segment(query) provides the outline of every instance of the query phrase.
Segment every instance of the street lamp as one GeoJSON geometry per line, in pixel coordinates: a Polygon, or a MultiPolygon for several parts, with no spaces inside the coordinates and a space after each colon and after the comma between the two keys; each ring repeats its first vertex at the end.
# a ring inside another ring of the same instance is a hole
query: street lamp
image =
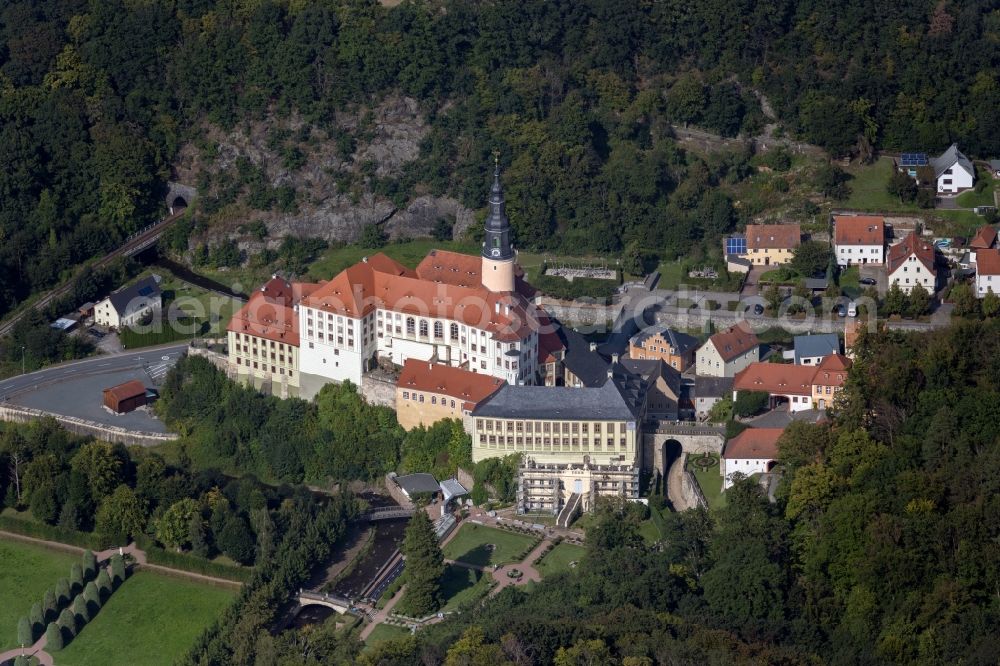
{"type": "Polygon", "coordinates": [[[21,348],[22,354],[22,375],[25,374],[25,354],[26,346],[22,344],[21,348]]]}

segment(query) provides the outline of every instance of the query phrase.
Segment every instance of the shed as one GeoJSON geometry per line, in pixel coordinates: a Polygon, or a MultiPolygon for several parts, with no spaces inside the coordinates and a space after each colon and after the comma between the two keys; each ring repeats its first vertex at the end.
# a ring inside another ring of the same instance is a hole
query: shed
{"type": "Polygon", "coordinates": [[[443,499],[446,504],[449,501],[453,498],[463,496],[468,494],[468,492],[462,484],[455,478],[450,478],[440,482],[440,489],[443,495],[443,499]]]}
{"type": "Polygon", "coordinates": [[[105,407],[119,414],[128,413],[148,403],[148,397],[147,390],[141,382],[132,380],[103,390],[103,403],[105,407]]]}
{"type": "Polygon", "coordinates": [[[93,316],[96,303],[92,302],[88,302],[78,307],[78,312],[80,316],[85,318],[93,316]]]}

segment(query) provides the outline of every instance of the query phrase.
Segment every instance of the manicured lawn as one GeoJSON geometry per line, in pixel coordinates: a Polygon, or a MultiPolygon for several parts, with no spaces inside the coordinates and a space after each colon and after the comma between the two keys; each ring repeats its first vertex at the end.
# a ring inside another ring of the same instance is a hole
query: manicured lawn
{"type": "Polygon", "coordinates": [[[71,553],[52,550],[39,546],[14,540],[0,540],[0,601],[0,651],[17,647],[17,627],[20,617],[28,615],[33,603],[42,601],[45,591],[54,588],[59,578],[69,577],[71,565],[81,561],[79,557],[71,553]]]}
{"type": "Polygon", "coordinates": [[[55,661],[62,666],[96,666],[111,663],[126,663],[133,666],[175,663],[185,654],[206,626],[210,624],[230,602],[235,594],[234,590],[216,587],[140,570],[127,580],[111,597],[97,615],[65,649],[55,654],[55,661]]]}
{"type": "Polygon", "coordinates": [[[405,637],[410,635],[410,630],[404,627],[384,624],[379,624],[365,640],[366,647],[372,647],[378,644],[391,640],[405,637]]]}
{"type": "Polygon", "coordinates": [[[892,159],[888,157],[883,157],[871,165],[853,165],[844,170],[854,177],[847,183],[851,190],[851,196],[840,207],[851,209],[878,211],[888,211],[915,212],[920,210],[914,203],[901,204],[898,197],[889,193],[886,188],[894,168],[892,159]]]}
{"type": "Polygon", "coordinates": [[[551,574],[564,572],[573,570],[570,566],[570,562],[578,562],[582,559],[586,549],[575,544],[561,543],[557,545],[538,562],[535,566],[543,578],[551,574]]]}
{"type": "Polygon", "coordinates": [[[491,575],[487,573],[453,565],[446,565],[444,577],[441,582],[441,591],[445,604],[441,610],[445,611],[454,610],[463,604],[474,601],[484,596],[488,592],[491,575]]]}
{"type": "Polygon", "coordinates": [[[661,539],[660,531],[652,519],[647,519],[639,524],[638,528],[638,532],[647,544],[654,544],[661,539]]]}
{"type": "Polygon", "coordinates": [[[995,182],[988,170],[979,169],[977,176],[977,184],[983,182],[987,183],[980,192],[972,190],[963,193],[957,197],[957,204],[962,207],[966,208],[970,208],[978,206],[995,206],[994,195],[995,182]]]}
{"type": "Polygon", "coordinates": [[[236,300],[212,293],[182,281],[161,267],[141,274],[137,280],[153,272],[162,277],[160,287],[163,294],[163,309],[160,321],[138,330],[125,329],[120,332],[121,341],[127,350],[192,338],[192,324],[195,328],[195,335],[203,337],[223,337],[230,319],[241,304],[236,300]]]}
{"type": "Polygon", "coordinates": [[[693,473],[711,509],[716,509],[725,506],[725,497],[722,491],[723,480],[720,473],[719,460],[717,455],[712,454],[710,457],[714,459],[714,465],[706,468],[701,467],[695,463],[696,458],[690,456],[687,461],[687,469],[693,473]]]}
{"type": "Polygon", "coordinates": [[[479,566],[520,562],[538,540],[532,537],[472,523],[463,524],[457,535],[443,548],[444,558],[479,566]]]}
{"type": "Polygon", "coordinates": [[[658,289],[671,290],[676,290],[682,283],[686,274],[685,273],[683,264],[679,262],[663,262],[657,267],[661,275],[658,285],[658,289]]]}

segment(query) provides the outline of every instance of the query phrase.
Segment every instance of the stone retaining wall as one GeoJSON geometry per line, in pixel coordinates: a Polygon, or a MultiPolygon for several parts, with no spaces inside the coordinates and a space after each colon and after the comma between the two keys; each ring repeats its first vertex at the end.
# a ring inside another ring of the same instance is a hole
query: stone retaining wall
{"type": "Polygon", "coordinates": [[[93,436],[103,441],[128,445],[153,446],[176,440],[179,436],[174,433],[153,433],[129,430],[78,418],[61,415],[25,407],[4,404],[0,406],[0,420],[22,423],[27,423],[49,417],[54,419],[67,430],[76,434],[93,436]]]}
{"type": "Polygon", "coordinates": [[[396,387],[395,383],[387,378],[370,374],[365,374],[362,378],[360,392],[369,404],[385,406],[395,408],[395,399],[396,387]]]}

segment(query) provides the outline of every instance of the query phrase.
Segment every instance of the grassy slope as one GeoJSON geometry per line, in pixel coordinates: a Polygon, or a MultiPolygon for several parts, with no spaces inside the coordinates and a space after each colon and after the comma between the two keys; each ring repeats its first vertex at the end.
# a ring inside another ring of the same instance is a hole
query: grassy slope
{"type": "Polygon", "coordinates": [[[485,566],[520,561],[536,541],[531,537],[485,526],[468,523],[461,527],[459,533],[443,548],[445,558],[480,566],[485,566]],[[491,551],[486,549],[486,544],[495,544],[495,549],[491,551]]]}
{"type": "Polygon", "coordinates": [[[696,479],[708,503],[710,508],[715,509],[725,506],[725,496],[722,490],[723,481],[720,471],[718,456],[711,456],[716,459],[716,464],[706,469],[704,469],[695,464],[694,459],[688,459],[687,469],[693,472],[696,479]]]}
{"type": "Polygon", "coordinates": [[[379,624],[372,632],[365,641],[367,649],[373,646],[386,641],[404,637],[410,635],[410,631],[406,628],[392,625],[379,624]]]}
{"type": "Polygon", "coordinates": [[[205,627],[212,622],[233,597],[233,591],[140,570],[127,580],[111,597],[97,615],[65,649],[55,655],[59,666],[94,666],[112,663],[127,663],[132,666],[170,664],[182,657],[205,627]]]}
{"type": "Polygon", "coordinates": [[[32,603],[41,602],[46,589],[54,588],[59,578],[68,577],[72,564],[81,560],[75,555],[13,540],[0,540],[0,601],[0,651],[17,647],[17,625],[20,617],[29,615],[32,603]]]}

